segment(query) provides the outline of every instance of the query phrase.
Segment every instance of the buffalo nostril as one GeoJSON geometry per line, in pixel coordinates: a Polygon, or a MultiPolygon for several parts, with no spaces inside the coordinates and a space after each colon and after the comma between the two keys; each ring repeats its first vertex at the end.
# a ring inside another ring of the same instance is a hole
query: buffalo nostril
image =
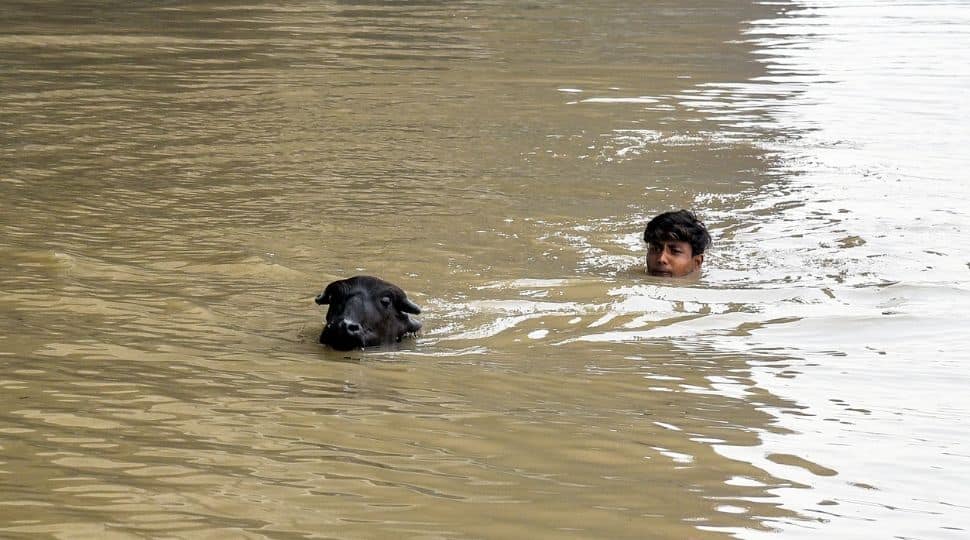
{"type": "Polygon", "coordinates": [[[359,324],[353,323],[347,323],[345,327],[348,332],[353,333],[357,333],[359,332],[361,328],[359,324]]]}

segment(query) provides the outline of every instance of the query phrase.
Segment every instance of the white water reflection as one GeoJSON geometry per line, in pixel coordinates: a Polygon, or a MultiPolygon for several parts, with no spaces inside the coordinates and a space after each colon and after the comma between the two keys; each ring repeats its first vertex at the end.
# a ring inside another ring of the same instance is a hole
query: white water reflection
{"type": "Polygon", "coordinates": [[[718,88],[705,95],[710,103],[749,101],[762,108],[773,86],[795,94],[768,106],[770,117],[745,119],[803,135],[762,142],[778,158],[785,180],[764,189],[751,209],[729,217],[733,223],[721,234],[719,251],[731,253],[709,277],[734,282],[746,272],[754,272],[761,287],[778,287],[792,294],[779,302],[741,291],[737,297],[760,313],[758,320],[780,320],[781,324],[755,324],[742,335],[715,335],[718,349],[779,351],[789,357],[789,367],[780,373],[775,366],[755,367],[752,376],[759,386],[805,407],[799,414],[778,416],[794,435],[763,434],[765,454],[738,447],[719,447],[724,456],[751,461],[772,474],[813,488],[776,490],[787,507],[819,520],[817,524],[778,522],[788,537],[819,534],[840,538],[904,537],[963,538],[970,529],[970,509],[961,494],[970,478],[970,432],[963,421],[970,413],[968,362],[970,358],[963,321],[970,312],[970,250],[962,239],[970,228],[970,194],[965,173],[970,163],[962,146],[970,136],[970,101],[965,90],[970,84],[970,14],[963,3],[803,2],[781,19],[756,21],[748,34],[761,46],[770,75],[752,84],[718,88]],[[788,287],[789,281],[812,286],[807,292],[788,287]],[[799,456],[799,460],[779,459],[778,455],[799,456]],[[798,463],[802,459],[822,469],[798,463]]]}

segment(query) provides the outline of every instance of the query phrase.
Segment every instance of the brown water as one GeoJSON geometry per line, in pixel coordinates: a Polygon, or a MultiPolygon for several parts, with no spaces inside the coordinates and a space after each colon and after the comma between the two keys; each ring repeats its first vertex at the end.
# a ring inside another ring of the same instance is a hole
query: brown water
{"type": "Polygon", "coordinates": [[[724,537],[965,538],[970,528],[970,430],[967,426],[970,293],[968,115],[970,111],[970,11],[957,2],[595,2],[262,2],[6,2],[0,18],[0,522],[2,538],[720,538],[724,537]],[[311,300],[328,281],[362,272],[397,282],[423,307],[424,335],[399,350],[335,353],[316,344],[323,313],[311,300]],[[660,282],[643,276],[640,233],[650,215],[673,207],[694,207],[711,227],[716,242],[699,283],[660,282]]]}

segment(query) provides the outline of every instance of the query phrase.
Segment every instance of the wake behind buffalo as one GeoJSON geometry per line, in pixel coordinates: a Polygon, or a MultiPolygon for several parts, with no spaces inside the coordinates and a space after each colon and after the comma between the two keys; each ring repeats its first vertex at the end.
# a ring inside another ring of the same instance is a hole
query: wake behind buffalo
{"type": "MultiPolygon", "coordinates": [[[[371,276],[356,276],[330,283],[323,293],[316,297],[316,303],[329,305],[325,325],[319,341],[335,349],[344,351],[361,348],[391,345],[399,342],[406,336],[414,335],[422,327],[421,322],[409,316],[421,312],[420,308],[408,299],[404,291],[396,285],[371,276]]],[[[711,245],[711,237],[706,227],[692,211],[682,210],[663,212],[649,221],[643,234],[647,246],[646,267],[647,275],[669,279],[696,280],[700,275],[706,249],[711,245]]]]}
{"type": "Polygon", "coordinates": [[[411,314],[420,314],[420,308],[410,300],[400,287],[372,276],[357,276],[330,283],[315,300],[317,304],[328,305],[325,326],[319,338],[319,342],[337,350],[344,351],[368,347],[390,345],[400,342],[404,337],[415,334],[422,326],[420,321],[411,317],[411,314]]]}

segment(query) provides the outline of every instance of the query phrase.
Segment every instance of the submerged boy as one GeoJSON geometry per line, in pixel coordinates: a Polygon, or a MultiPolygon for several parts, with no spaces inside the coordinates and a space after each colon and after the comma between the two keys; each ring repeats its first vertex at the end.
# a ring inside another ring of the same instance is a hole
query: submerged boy
{"type": "Polygon", "coordinates": [[[704,253],[712,241],[707,229],[694,213],[687,210],[679,210],[662,213],[651,220],[646,227],[644,238],[648,246],[647,257],[647,273],[652,276],[680,278],[695,278],[699,276],[704,257],[704,253]]]}

